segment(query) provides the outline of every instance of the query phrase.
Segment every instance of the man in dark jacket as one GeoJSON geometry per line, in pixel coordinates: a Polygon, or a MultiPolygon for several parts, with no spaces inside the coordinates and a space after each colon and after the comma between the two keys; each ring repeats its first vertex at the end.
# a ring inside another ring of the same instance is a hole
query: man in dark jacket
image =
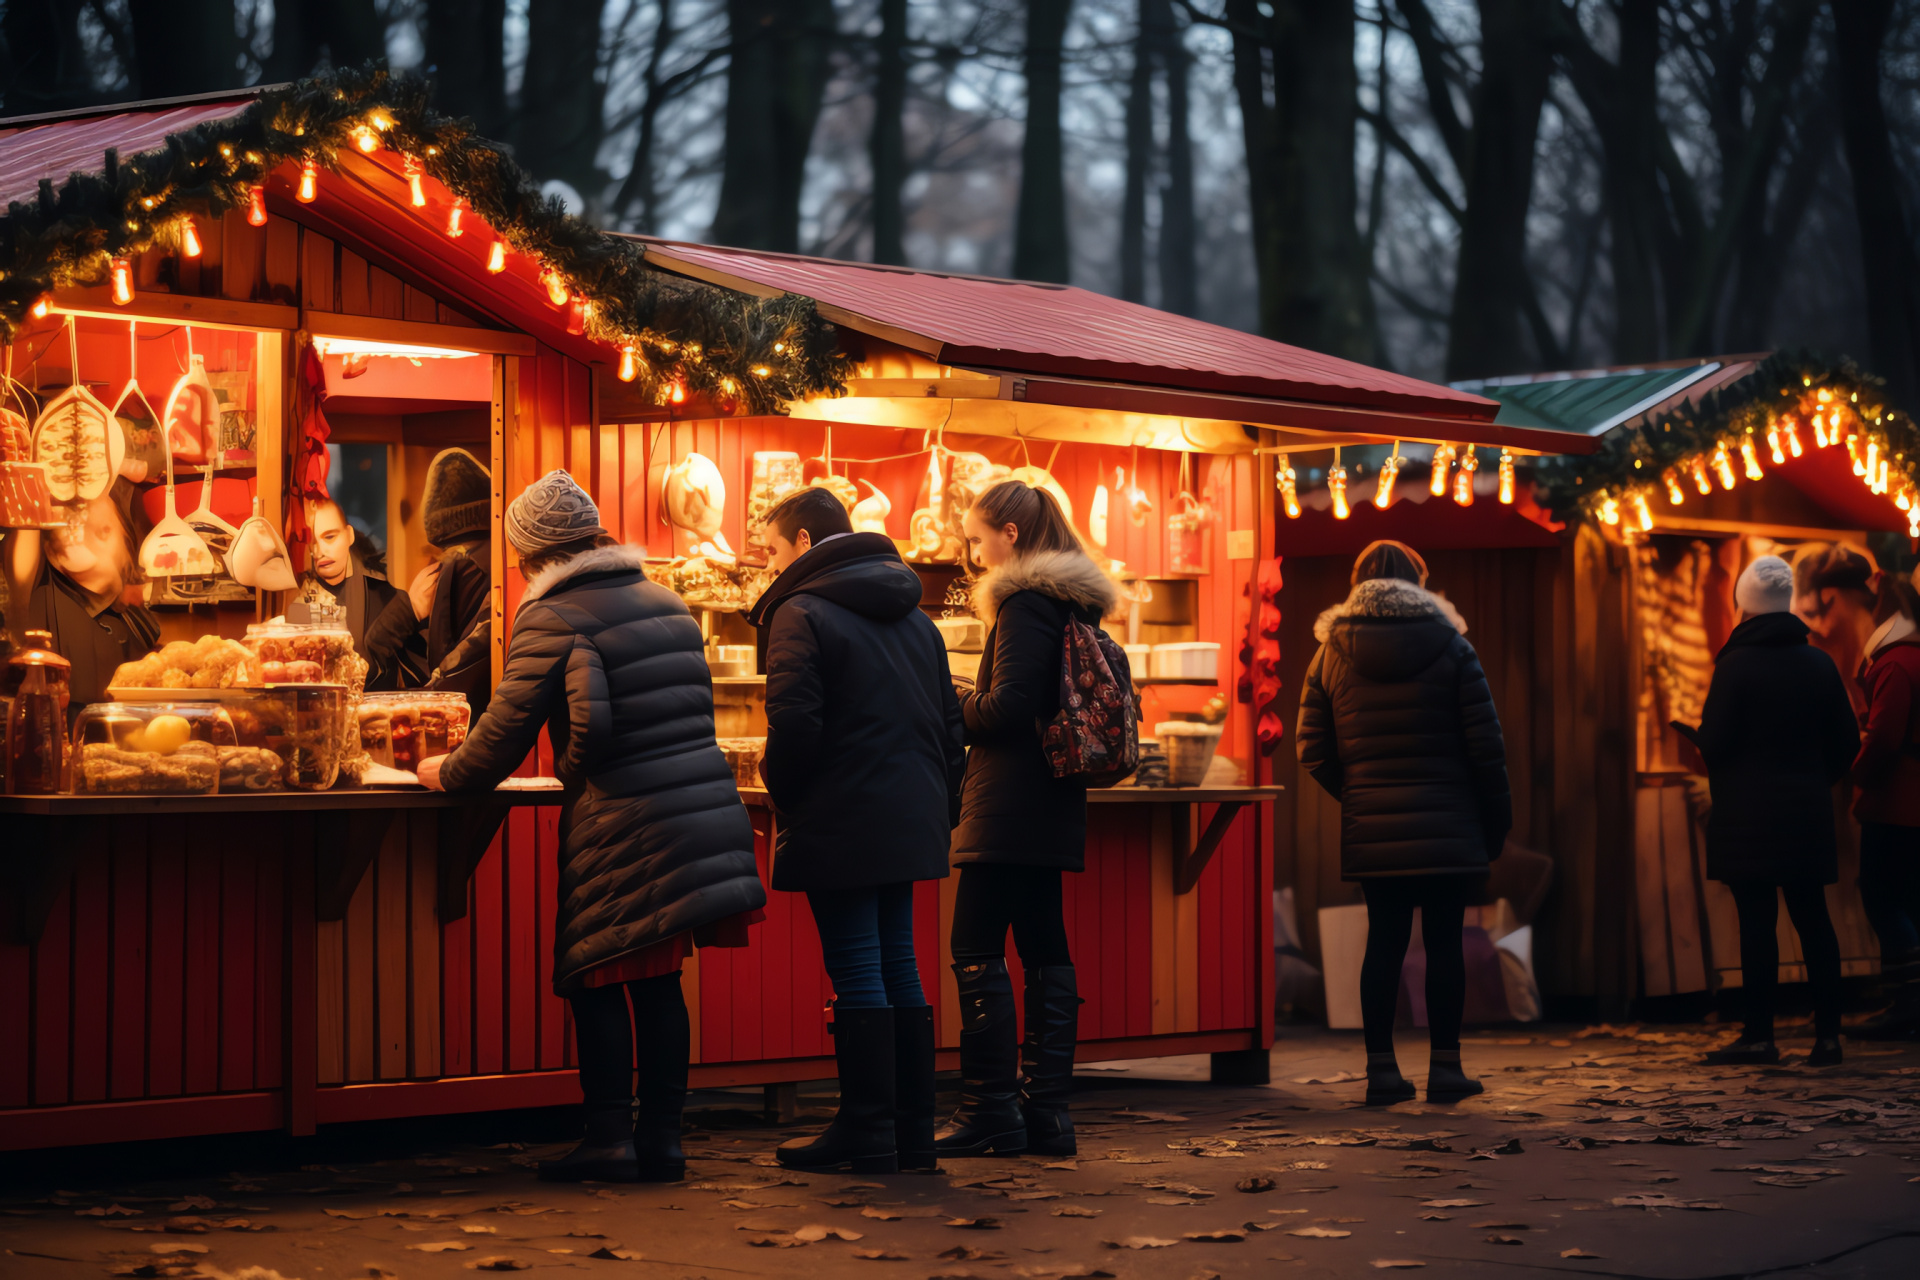
{"type": "Polygon", "coordinates": [[[441,551],[440,558],[416,575],[405,594],[394,598],[367,629],[363,655],[374,666],[399,664],[407,648],[424,640],[431,687],[466,695],[476,715],[485,710],[492,692],[491,654],[479,631],[491,623],[491,474],[465,449],[449,448],[436,455],[429,467],[422,500],[422,524],[427,540],[441,551]]]}
{"type": "Polygon", "coordinates": [[[921,581],[884,535],[852,532],[846,508],[826,489],[812,488],[790,496],[767,515],[770,562],[782,572],[749,614],[764,640],[769,742],[760,768],[780,818],[773,874],[775,889],[807,892],[836,994],[833,1028],[841,1083],[840,1113],[820,1139],[784,1143],[777,1155],[790,1168],[850,1167],[865,1172],[934,1167],[933,1017],[919,982],[912,932],[913,882],[944,878],[964,764],[961,718],[942,639],[921,609],[921,581]]]}
{"type": "Polygon", "coordinates": [[[1814,1065],[1840,1062],[1840,954],[1822,888],[1839,878],[1831,788],[1850,771],[1859,742],[1858,725],[1844,684],[1831,656],[1809,643],[1810,628],[1791,612],[1794,573],[1784,560],[1767,555],[1749,565],[1735,585],[1742,618],[1718,655],[1698,731],[1689,731],[1708,768],[1712,809],[1707,826],[1707,874],[1728,884],[1738,909],[1741,960],[1748,1010],[1744,1032],[1733,1046],[1707,1056],[1714,1063],[1768,1063],[1780,1060],[1773,1038],[1773,1008],[1778,966],[1776,923],[1781,895],[1800,938],[1816,1003],[1814,1065]]]}
{"type": "Polygon", "coordinates": [[[378,655],[368,652],[367,631],[402,593],[389,580],[377,547],[367,551],[336,501],[329,499],[310,504],[309,525],[313,535],[313,567],[302,580],[302,597],[309,600],[336,604],[345,608],[347,626],[358,652],[370,662],[364,688],[369,692],[417,688],[426,678],[425,647],[418,637],[409,638],[396,652],[383,647],[378,655]]]}

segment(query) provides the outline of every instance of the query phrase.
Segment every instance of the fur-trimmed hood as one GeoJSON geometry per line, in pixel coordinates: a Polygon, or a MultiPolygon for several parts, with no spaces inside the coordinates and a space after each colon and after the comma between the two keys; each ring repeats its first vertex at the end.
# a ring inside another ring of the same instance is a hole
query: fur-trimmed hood
{"type": "Polygon", "coordinates": [[[1071,550],[1031,553],[1013,559],[989,571],[976,581],[972,590],[973,612],[990,627],[1002,603],[1015,593],[1029,590],[1085,608],[1095,608],[1103,616],[1113,609],[1119,598],[1118,587],[1085,552],[1071,550]]]}
{"type": "Polygon", "coordinates": [[[524,606],[548,594],[569,580],[585,574],[644,570],[645,548],[636,546],[616,545],[595,548],[567,560],[548,565],[530,578],[519,603],[524,606]]]}
{"type": "Polygon", "coordinates": [[[1334,623],[1343,618],[1413,619],[1431,617],[1444,620],[1463,636],[1467,631],[1467,624],[1455,608],[1443,597],[1404,579],[1368,579],[1355,585],[1345,601],[1322,612],[1314,627],[1315,639],[1324,644],[1330,638],[1334,623]]]}

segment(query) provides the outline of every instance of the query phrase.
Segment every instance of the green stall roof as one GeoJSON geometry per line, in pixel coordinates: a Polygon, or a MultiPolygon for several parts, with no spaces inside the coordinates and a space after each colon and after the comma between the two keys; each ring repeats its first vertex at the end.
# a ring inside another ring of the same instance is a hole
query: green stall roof
{"type": "Polygon", "coordinates": [[[1690,387],[1724,368],[1719,360],[1674,367],[1612,369],[1573,373],[1557,373],[1453,383],[1456,390],[1470,391],[1498,401],[1501,407],[1495,420],[1496,424],[1546,429],[1595,436],[1679,397],[1690,387]]]}

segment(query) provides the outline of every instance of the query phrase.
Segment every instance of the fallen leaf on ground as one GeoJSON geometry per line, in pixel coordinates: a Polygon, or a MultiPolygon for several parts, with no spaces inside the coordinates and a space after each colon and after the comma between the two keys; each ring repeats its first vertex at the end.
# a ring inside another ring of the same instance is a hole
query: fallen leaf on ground
{"type": "Polygon", "coordinates": [[[141,1211],[124,1207],[117,1203],[103,1207],[99,1206],[75,1211],[75,1216],[105,1217],[122,1216],[130,1217],[139,1215],[141,1211]]]}
{"type": "Polygon", "coordinates": [[[835,1237],[844,1241],[851,1242],[864,1238],[864,1233],[850,1230],[846,1228],[826,1226],[818,1224],[807,1224],[792,1233],[796,1239],[811,1242],[821,1241],[829,1237],[835,1237]]]}
{"type": "Polygon", "coordinates": [[[1057,1208],[1052,1211],[1053,1216],[1083,1218],[1091,1218],[1099,1215],[1101,1211],[1076,1205],[1068,1205],[1057,1208]]]}
{"type": "Polygon", "coordinates": [[[1369,1265],[1375,1269],[1408,1269],[1424,1267],[1426,1263],[1422,1261],[1409,1259],[1374,1259],[1369,1265]]]}
{"type": "Polygon", "coordinates": [[[1315,1226],[1308,1226],[1289,1231],[1287,1235],[1306,1238],[1345,1238],[1351,1236],[1351,1232],[1345,1230],[1315,1226]]]}
{"type": "Polygon", "coordinates": [[[1664,1208],[1695,1210],[1720,1210],[1725,1207],[1717,1202],[1698,1200],[1682,1200],[1663,1193],[1643,1193],[1612,1198],[1612,1203],[1615,1207],[1664,1208]]]}
{"type": "Polygon", "coordinates": [[[1576,1247],[1561,1251],[1559,1256],[1568,1259],[1600,1259],[1605,1256],[1576,1247]]]}
{"type": "Polygon", "coordinates": [[[1146,1198],[1146,1203],[1164,1206],[1193,1206],[1202,1202],[1192,1198],[1181,1196],[1154,1196],[1146,1198]]]}
{"type": "Polygon", "coordinates": [[[587,1255],[588,1257],[611,1260],[643,1260],[644,1256],[641,1252],[622,1249],[614,1245],[609,1244],[596,1249],[587,1255]]]}
{"type": "Polygon", "coordinates": [[[1006,1259],[1006,1254],[969,1246],[954,1246],[940,1252],[936,1256],[945,1259],[963,1261],[997,1261],[1006,1259]]]}
{"type": "Polygon", "coordinates": [[[181,1212],[189,1210],[210,1210],[216,1207],[215,1201],[203,1195],[190,1195],[168,1207],[171,1212],[181,1212]]]}
{"type": "Polygon", "coordinates": [[[1140,1235],[1135,1235],[1116,1240],[1101,1241],[1107,1248],[1140,1250],[1171,1247],[1178,1244],[1179,1240],[1140,1235]]]}
{"type": "Polygon", "coordinates": [[[1185,1123],[1189,1117],[1176,1113],[1149,1111],[1138,1111],[1124,1110],[1113,1113],[1114,1118],[1131,1120],[1137,1123],[1185,1123]]]}
{"type": "Polygon", "coordinates": [[[1059,1198],[1062,1193],[1050,1190],[1038,1189],[1012,1192],[1006,1196],[1010,1201],[1033,1201],[1059,1198]]]}
{"type": "Polygon", "coordinates": [[[1421,1202],[1423,1208],[1451,1208],[1484,1207],[1492,1202],[1483,1200],[1460,1198],[1453,1199],[1434,1199],[1421,1202]]]}
{"type": "Polygon", "coordinates": [[[999,1230],[1001,1226],[999,1219],[992,1217],[968,1218],[962,1217],[950,1218],[946,1223],[949,1227],[980,1230],[999,1230]]]}
{"type": "Polygon", "coordinates": [[[197,1244],[175,1243],[150,1245],[150,1250],[156,1254],[169,1255],[181,1253],[204,1254],[209,1252],[208,1246],[197,1244]]]}
{"type": "Polygon", "coordinates": [[[461,1230],[467,1234],[496,1234],[498,1229],[489,1225],[462,1225],[461,1230]]]}
{"type": "Polygon", "coordinates": [[[433,1253],[470,1250],[472,1246],[468,1243],[463,1241],[443,1241],[439,1242],[424,1242],[407,1245],[407,1249],[424,1252],[433,1253]]]}
{"type": "Polygon", "coordinates": [[[1183,1239],[1195,1242],[1239,1243],[1245,1240],[1244,1230],[1222,1229],[1221,1230],[1185,1232],[1181,1235],[1183,1239]]]}
{"type": "Polygon", "coordinates": [[[896,1221],[902,1216],[898,1213],[889,1211],[869,1205],[862,1209],[861,1216],[881,1221],[896,1221]]]}
{"type": "Polygon", "coordinates": [[[1261,1176],[1252,1176],[1236,1182],[1235,1187],[1239,1192],[1256,1194],[1273,1190],[1277,1184],[1272,1178],[1261,1176]]]}
{"type": "Polygon", "coordinates": [[[1487,1243],[1501,1245],[1520,1245],[1524,1242],[1516,1237],[1496,1234],[1485,1237],[1487,1243]]]}
{"type": "Polygon", "coordinates": [[[1078,1171],[1079,1166],[1076,1160],[1066,1160],[1042,1165],[1042,1169],[1070,1171],[1078,1171]]]}
{"type": "Polygon", "coordinates": [[[470,1269],[489,1271],[517,1271],[531,1268],[531,1264],[523,1260],[507,1257],[490,1257],[468,1264],[470,1269]]]}
{"type": "Polygon", "coordinates": [[[1527,1223],[1498,1220],[1490,1220],[1471,1224],[1472,1229],[1501,1230],[1529,1230],[1527,1223]]]}
{"type": "Polygon", "coordinates": [[[1452,1221],[1452,1215],[1439,1212],[1430,1212],[1419,1215],[1420,1220],[1431,1221],[1452,1221]]]}
{"type": "Polygon", "coordinates": [[[882,1248],[871,1248],[852,1251],[852,1257],[869,1260],[909,1260],[909,1255],[882,1248]]]}
{"type": "Polygon", "coordinates": [[[766,1234],[747,1237],[746,1242],[750,1247],[763,1248],[782,1248],[803,1247],[807,1243],[789,1234],[766,1234]]]}
{"type": "Polygon", "coordinates": [[[1297,1084],[1316,1085],[1327,1085],[1351,1082],[1365,1079],[1364,1075],[1350,1071],[1342,1071],[1330,1076],[1314,1076],[1294,1078],[1292,1082],[1297,1084]]]}

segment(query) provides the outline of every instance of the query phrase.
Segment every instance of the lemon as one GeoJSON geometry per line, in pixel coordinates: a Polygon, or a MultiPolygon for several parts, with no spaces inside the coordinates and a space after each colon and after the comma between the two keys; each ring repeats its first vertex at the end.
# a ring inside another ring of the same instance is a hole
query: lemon
{"type": "Polygon", "coordinates": [[[163,756],[170,755],[191,739],[191,727],[187,719],[177,715],[161,715],[148,722],[143,736],[146,750],[163,756]]]}

